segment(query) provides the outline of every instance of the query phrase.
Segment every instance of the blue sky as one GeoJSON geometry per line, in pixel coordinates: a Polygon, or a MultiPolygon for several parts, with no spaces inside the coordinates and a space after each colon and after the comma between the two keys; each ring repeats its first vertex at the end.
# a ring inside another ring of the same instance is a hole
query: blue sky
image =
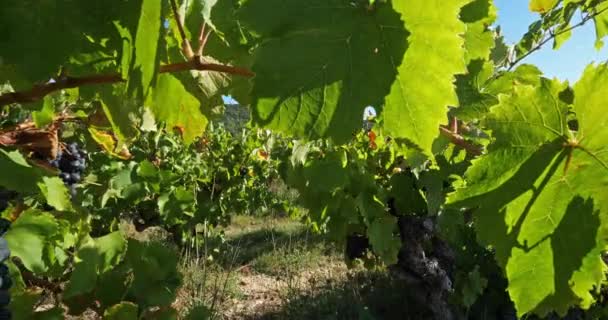
{"type": "MultiPolygon", "coordinates": [[[[528,57],[524,62],[536,65],[550,78],[556,77],[563,80],[568,80],[572,83],[576,82],[587,65],[593,61],[598,62],[608,60],[608,48],[604,47],[600,52],[595,49],[595,33],[592,20],[584,26],[574,30],[571,38],[560,49],[556,51],[552,49],[552,43],[547,43],[546,47],[528,57]]],[[[495,3],[498,8],[498,22],[508,43],[516,43],[526,31],[529,25],[538,18],[537,14],[531,13],[528,9],[528,0],[495,0],[495,3]]]]}

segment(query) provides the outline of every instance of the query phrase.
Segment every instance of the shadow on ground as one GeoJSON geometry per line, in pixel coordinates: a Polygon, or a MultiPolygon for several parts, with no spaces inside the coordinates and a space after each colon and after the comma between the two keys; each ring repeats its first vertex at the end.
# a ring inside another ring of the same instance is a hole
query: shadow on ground
{"type": "Polygon", "coordinates": [[[320,279],[319,284],[307,290],[285,294],[284,303],[280,309],[248,319],[271,320],[287,320],[322,319],[351,320],[355,319],[366,320],[397,319],[425,319],[414,305],[409,304],[404,294],[406,288],[384,271],[372,272],[365,272],[361,271],[351,275],[343,281],[332,281],[332,279],[320,279]]]}
{"type": "Polygon", "coordinates": [[[239,234],[229,239],[224,246],[225,250],[230,253],[221,257],[220,262],[223,267],[227,268],[235,266],[242,266],[250,264],[259,257],[276,252],[286,252],[296,250],[308,251],[315,247],[323,246],[327,242],[322,236],[313,234],[307,228],[302,227],[295,230],[265,229],[261,229],[239,234]]]}

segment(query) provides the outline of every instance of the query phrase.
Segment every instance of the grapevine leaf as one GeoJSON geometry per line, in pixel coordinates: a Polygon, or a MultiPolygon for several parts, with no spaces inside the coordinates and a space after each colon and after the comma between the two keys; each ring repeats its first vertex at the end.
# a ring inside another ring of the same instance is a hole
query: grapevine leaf
{"type": "MultiPolygon", "coordinates": [[[[137,31],[135,38],[135,52],[134,71],[140,79],[141,90],[144,96],[147,92],[156,74],[158,67],[158,47],[160,38],[162,5],[161,1],[155,0],[143,0],[139,20],[137,31]]],[[[128,78],[131,79],[132,75],[128,78]]]]}
{"type": "Polygon", "coordinates": [[[104,319],[115,320],[134,320],[138,319],[138,307],[136,304],[129,302],[122,302],[107,309],[104,314],[104,319]]]}
{"type": "Polygon", "coordinates": [[[186,318],[188,320],[197,320],[201,319],[202,320],[211,319],[213,315],[213,314],[211,309],[203,305],[199,305],[191,309],[186,318]]]}
{"type": "Polygon", "coordinates": [[[560,1],[558,0],[530,0],[530,2],[529,7],[530,11],[543,14],[551,10],[560,1]]]}
{"type": "Polygon", "coordinates": [[[141,1],[110,0],[102,2],[48,2],[43,3],[26,1],[10,0],[3,3],[3,9],[0,13],[0,32],[3,36],[0,40],[0,46],[4,49],[0,55],[8,70],[13,70],[8,79],[16,90],[28,89],[35,83],[45,82],[56,76],[62,65],[70,75],[72,69],[81,73],[93,74],[96,70],[96,60],[102,57],[113,59],[114,51],[120,51],[122,41],[114,25],[114,20],[133,31],[137,27],[138,14],[132,14],[139,11],[141,1]]]}
{"type": "Polygon", "coordinates": [[[76,254],[76,263],[69,282],[64,293],[65,298],[69,298],[88,293],[94,289],[97,283],[98,276],[108,271],[119,262],[126,248],[126,242],[120,231],[117,231],[96,239],[90,238],[79,248],[76,254]]]}
{"type": "Polygon", "coordinates": [[[608,197],[604,191],[608,184],[608,159],[605,152],[605,142],[608,137],[606,116],[600,111],[604,102],[602,96],[608,82],[608,68],[603,65],[598,67],[590,66],[574,89],[574,106],[580,125],[580,131],[572,138],[566,123],[568,107],[558,98],[564,87],[555,80],[542,79],[536,83],[513,83],[511,94],[499,96],[500,103],[492,109],[486,125],[492,130],[495,141],[488,147],[488,154],[475,161],[466,174],[467,185],[450,196],[449,203],[459,205],[469,204],[478,207],[475,218],[479,240],[496,248],[496,260],[505,270],[509,283],[508,290],[520,316],[532,312],[543,316],[553,310],[565,315],[570,306],[577,305],[587,309],[594,301],[591,290],[603,283],[605,267],[600,256],[606,245],[606,232],[608,197]]]}
{"type": "Polygon", "coordinates": [[[114,136],[111,132],[100,130],[89,126],[88,130],[91,136],[96,143],[105,151],[112,156],[120,159],[127,160],[131,158],[132,156],[126,146],[127,145],[122,145],[119,147],[117,142],[114,136]]]}
{"type": "Polygon", "coordinates": [[[46,247],[56,234],[59,227],[56,219],[50,213],[42,213],[31,209],[22,213],[19,217],[12,225],[10,229],[4,236],[9,243],[9,247],[13,256],[19,257],[27,269],[37,273],[42,273],[49,269],[43,253],[46,247]]]}
{"type": "Polygon", "coordinates": [[[173,308],[164,308],[162,309],[157,310],[147,313],[147,317],[152,320],[177,320],[179,319],[177,310],[173,308]]]}
{"type": "Polygon", "coordinates": [[[454,110],[454,114],[460,119],[469,121],[471,120],[483,118],[491,106],[497,104],[496,96],[486,92],[482,88],[486,81],[493,75],[494,67],[490,62],[478,59],[470,62],[468,66],[468,73],[464,75],[457,75],[456,86],[460,107],[454,110]]]}
{"type": "Polygon", "coordinates": [[[7,189],[27,194],[36,193],[38,192],[38,185],[42,180],[44,173],[42,170],[31,166],[26,160],[20,152],[14,151],[8,152],[4,150],[0,150],[0,172],[10,172],[10,174],[6,174],[0,175],[0,185],[6,187],[7,189]]]}
{"type": "Polygon", "coordinates": [[[598,4],[594,9],[597,12],[602,12],[594,17],[595,30],[596,36],[596,41],[595,45],[596,49],[600,49],[604,44],[603,40],[608,34],[608,2],[603,2],[598,4]]]}
{"type": "Polygon", "coordinates": [[[58,306],[47,310],[36,312],[35,311],[35,315],[34,319],[39,320],[52,320],[63,319],[64,317],[65,310],[61,307],[58,306]]]}
{"type": "Polygon", "coordinates": [[[38,128],[44,127],[52,122],[54,117],[54,102],[52,96],[45,96],[43,101],[41,110],[32,112],[32,118],[38,128]]]}
{"type": "Polygon", "coordinates": [[[188,92],[182,83],[172,75],[168,74],[162,74],[158,76],[157,84],[152,93],[153,100],[148,103],[155,116],[156,120],[165,122],[168,128],[172,129],[176,127],[183,129],[183,138],[186,143],[191,143],[197,137],[202,135],[207,125],[208,121],[201,111],[201,103],[198,99],[188,92]]]}
{"type": "Polygon", "coordinates": [[[123,263],[111,270],[99,276],[98,280],[98,284],[104,284],[102,285],[98,285],[95,289],[95,297],[100,303],[103,308],[107,308],[116,304],[120,304],[127,292],[129,283],[129,278],[131,275],[131,269],[127,264],[123,263]]]}
{"type": "Polygon", "coordinates": [[[369,227],[367,233],[374,252],[378,254],[386,265],[391,265],[397,262],[398,254],[401,244],[400,239],[393,234],[396,228],[397,222],[396,218],[391,216],[385,216],[374,219],[369,227]]]}
{"type": "Polygon", "coordinates": [[[488,26],[494,23],[497,15],[496,8],[491,0],[475,0],[466,5],[462,8],[460,16],[462,21],[466,23],[466,31],[464,37],[465,42],[466,60],[468,64],[472,60],[479,59],[488,60],[491,50],[495,43],[493,31],[489,30],[488,26]]]}
{"type": "Polygon", "coordinates": [[[420,192],[415,185],[415,179],[412,173],[400,173],[392,176],[390,180],[391,186],[390,196],[395,200],[395,208],[400,215],[409,215],[422,214],[427,211],[427,203],[420,192]]]}
{"type": "Polygon", "coordinates": [[[307,179],[307,183],[312,186],[317,190],[321,192],[331,192],[338,188],[343,187],[348,181],[347,173],[336,153],[332,154],[325,158],[317,161],[311,161],[309,165],[304,168],[304,173],[307,179]]]}
{"type": "Polygon", "coordinates": [[[280,0],[248,0],[237,13],[240,23],[247,28],[259,44],[255,50],[253,67],[256,77],[252,93],[253,121],[264,126],[306,138],[330,137],[341,143],[350,138],[353,131],[361,126],[361,116],[366,105],[381,106],[396,76],[395,66],[400,64],[407,46],[407,33],[398,13],[387,3],[378,3],[373,11],[367,11],[366,5],[353,5],[347,0],[284,1],[280,0]]]}
{"type": "Polygon", "coordinates": [[[137,170],[137,174],[139,177],[151,179],[158,179],[159,173],[159,169],[151,162],[147,160],[143,160],[145,161],[140,162],[138,167],[137,170]]]}
{"type": "Polygon", "coordinates": [[[43,291],[42,289],[33,288],[33,289],[24,290],[19,292],[15,292],[15,290],[11,290],[11,295],[10,308],[12,315],[11,319],[16,320],[28,320],[34,318],[34,311],[36,306],[39,302],[42,295],[43,291]]]}
{"type": "Polygon", "coordinates": [[[72,210],[72,204],[70,198],[69,192],[65,185],[61,179],[57,177],[43,177],[43,182],[38,184],[49,205],[60,211],[67,211],[72,210]]]}
{"type": "Polygon", "coordinates": [[[385,127],[389,135],[408,139],[420,147],[425,154],[430,155],[434,139],[438,136],[437,129],[446,119],[447,106],[458,106],[458,101],[453,83],[455,74],[465,73],[466,69],[464,62],[463,40],[460,35],[465,32],[465,25],[459,18],[460,9],[469,1],[463,0],[446,2],[437,0],[431,3],[418,1],[394,1],[395,8],[401,15],[410,34],[408,39],[409,47],[402,62],[398,66],[398,77],[392,86],[390,94],[386,97],[386,106],[384,111],[385,127]],[[442,10],[428,10],[440,6],[442,10]]]}
{"type": "Polygon", "coordinates": [[[167,224],[172,225],[179,223],[185,214],[192,215],[194,204],[195,206],[195,199],[193,194],[194,193],[183,187],[177,187],[174,192],[161,195],[158,199],[159,212],[161,216],[167,224]]]}
{"type": "Polygon", "coordinates": [[[133,37],[130,31],[126,27],[121,26],[119,22],[115,21],[114,24],[117,30],[120,35],[122,42],[122,53],[120,57],[120,61],[119,66],[120,72],[122,79],[128,79],[131,68],[133,51],[133,37]]]}
{"type": "Polygon", "coordinates": [[[139,117],[140,112],[138,99],[134,97],[129,97],[126,91],[126,85],[122,83],[100,88],[97,89],[99,99],[102,107],[112,127],[115,136],[119,142],[124,142],[136,136],[137,134],[137,129],[134,123],[139,117]]]}
{"type": "Polygon", "coordinates": [[[496,8],[491,0],[475,0],[464,6],[461,11],[461,20],[466,23],[466,31],[464,38],[465,59],[467,64],[467,74],[456,75],[456,90],[458,97],[460,107],[454,110],[454,115],[463,120],[469,120],[482,118],[489,107],[495,104],[495,98],[489,94],[483,93],[482,86],[494,73],[494,66],[490,60],[493,48],[497,43],[494,37],[494,32],[487,27],[496,21],[496,8]]]}
{"type": "Polygon", "coordinates": [[[479,266],[476,266],[474,270],[469,273],[466,278],[463,287],[462,286],[463,303],[466,307],[470,307],[474,304],[477,299],[484,291],[488,283],[487,279],[482,276],[479,271],[479,266]]]}
{"type": "Polygon", "coordinates": [[[126,257],[128,264],[132,267],[134,276],[130,291],[132,295],[136,297],[139,304],[145,306],[165,306],[171,304],[174,300],[177,287],[181,284],[181,279],[177,270],[178,257],[175,251],[158,243],[150,243],[146,244],[130,239],[126,257]]]}
{"type": "Polygon", "coordinates": [[[468,188],[460,190],[452,196],[452,201],[472,197],[492,190],[509,180],[517,171],[522,164],[546,144],[564,135],[566,131],[565,116],[567,109],[563,103],[556,102],[555,108],[535,109],[547,105],[551,106],[554,98],[565,87],[549,80],[544,80],[539,88],[526,85],[514,86],[512,95],[501,95],[499,104],[493,108],[488,124],[491,128],[496,141],[488,148],[488,154],[481,160],[477,160],[474,165],[466,173],[467,180],[474,181],[468,188]],[[505,165],[495,166],[495,163],[509,163],[512,165],[505,165]],[[514,130],[523,134],[514,134],[514,130]]]}

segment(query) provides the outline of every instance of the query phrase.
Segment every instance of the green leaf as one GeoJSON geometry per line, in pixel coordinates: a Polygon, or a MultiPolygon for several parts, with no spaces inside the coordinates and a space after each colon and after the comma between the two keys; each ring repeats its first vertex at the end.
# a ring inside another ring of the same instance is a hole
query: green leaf
{"type": "Polygon", "coordinates": [[[69,211],[73,209],[69,192],[65,185],[61,179],[57,177],[42,177],[43,182],[38,184],[42,193],[45,197],[48,204],[54,208],[59,211],[69,211]]]}
{"type": "Polygon", "coordinates": [[[405,27],[397,12],[387,3],[377,3],[373,11],[368,11],[367,5],[351,5],[351,1],[341,0],[283,1],[279,0],[249,0],[244,2],[238,13],[239,22],[250,31],[250,35],[259,43],[254,52],[253,70],[256,74],[252,95],[253,121],[263,126],[310,139],[329,136],[338,142],[347,142],[354,130],[361,127],[361,120],[365,106],[370,105],[381,106],[398,74],[395,65],[400,65],[408,43],[405,27]]]}
{"type": "Polygon", "coordinates": [[[10,190],[16,191],[20,193],[28,194],[37,193],[39,190],[39,182],[41,184],[44,173],[41,169],[31,166],[19,151],[14,151],[8,152],[4,150],[0,150],[0,172],[9,173],[11,174],[0,174],[0,185],[10,190]]]}
{"type": "Polygon", "coordinates": [[[474,304],[478,297],[482,295],[488,283],[487,279],[482,276],[479,271],[479,266],[476,266],[474,270],[468,273],[462,288],[462,297],[464,306],[468,308],[474,304]]]}
{"type": "Polygon", "coordinates": [[[468,2],[467,0],[447,1],[394,1],[395,10],[400,13],[410,34],[407,40],[408,48],[402,62],[398,64],[398,77],[392,86],[390,94],[386,97],[386,106],[384,112],[385,129],[389,135],[398,138],[405,138],[419,146],[425,155],[432,155],[432,143],[438,135],[437,129],[443,123],[447,122],[446,112],[448,106],[458,106],[458,100],[453,83],[457,74],[464,73],[466,69],[463,48],[464,42],[460,35],[465,33],[465,25],[459,18],[460,9],[468,2]]]}
{"type": "Polygon", "coordinates": [[[427,203],[418,189],[417,189],[414,175],[410,173],[401,173],[392,176],[390,180],[391,190],[389,195],[395,199],[395,204],[398,214],[403,215],[410,215],[423,214],[427,212],[427,203]]]}
{"type": "Polygon", "coordinates": [[[306,183],[311,187],[321,192],[331,192],[346,185],[348,181],[348,177],[347,172],[337,154],[334,153],[327,156],[326,158],[315,161],[311,161],[310,164],[304,167],[304,174],[306,178],[306,183]]]}
{"type": "Polygon", "coordinates": [[[55,112],[53,96],[45,96],[43,102],[41,110],[32,112],[32,118],[39,129],[46,126],[52,122],[54,118],[54,110],[55,112]]]}
{"type": "Polygon", "coordinates": [[[80,247],[76,253],[76,264],[66,288],[64,294],[67,299],[91,292],[96,286],[99,275],[103,274],[119,263],[126,248],[126,242],[120,231],[117,231],[96,239],[90,238],[80,247]]]}
{"type": "Polygon", "coordinates": [[[149,243],[142,243],[134,240],[130,240],[126,257],[128,264],[132,267],[134,276],[130,291],[140,305],[146,306],[166,306],[171,304],[175,298],[176,291],[181,282],[181,278],[177,269],[178,257],[176,251],[170,248],[165,247],[160,244],[155,242],[149,243]]]}
{"type": "Polygon", "coordinates": [[[97,97],[99,100],[106,116],[118,141],[124,143],[138,134],[136,123],[139,118],[141,113],[140,108],[140,101],[135,97],[130,97],[126,92],[127,88],[124,83],[119,83],[97,89],[97,97]]]}
{"type": "Polygon", "coordinates": [[[491,50],[494,46],[495,42],[494,37],[494,32],[487,28],[494,23],[497,15],[496,8],[491,0],[476,0],[469,3],[462,8],[460,16],[461,20],[466,23],[466,32],[464,36],[466,56],[466,61],[468,64],[472,60],[479,59],[488,60],[491,50]]]}
{"type": "Polygon", "coordinates": [[[138,320],[138,307],[136,304],[129,302],[122,302],[107,309],[104,313],[104,319],[113,320],[138,320]]]}
{"type": "Polygon", "coordinates": [[[125,263],[123,263],[113,269],[99,276],[97,281],[98,285],[95,289],[95,297],[99,302],[103,308],[107,308],[116,304],[120,304],[128,292],[128,287],[130,284],[129,280],[132,275],[130,267],[125,263]]]}
{"type": "Polygon", "coordinates": [[[604,43],[603,40],[608,34],[608,2],[604,2],[597,4],[594,8],[594,12],[602,12],[594,17],[595,30],[596,34],[596,41],[595,46],[598,50],[603,47],[604,43]]]}
{"type": "Polygon", "coordinates": [[[162,74],[158,76],[157,84],[152,93],[153,99],[147,104],[153,112],[157,121],[161,121],[165,122],[168,128],[172,129],[176,127],[183,129],[183,138],[186,143],[191,143],[197,137],[202,135],[207,125],[208,121],[201,111],[201,103],[198,99],[188,92],[182,83],[172,75],[168,74],[162,74]]]}
{"type": "Polygon", "coordinates": [[[36,306],[39,302],[42,296],[43,290],[41,289],[36,289],[32,288],[34,289],[30,289],[18,292],[11,290],[11,299],[9,308],[10,308],[12,315],[11,320],[29,320],[34,318],[34,311],[36,306]]]}
{"type": "Polygon", "coordinates": [[[199,305],[191,309],[186,318],[188,320],[204,320],[211,319],[213,315],[212,310],[209,308],[203,305],[199,305]]]}
{"type": "MultiPolygon", "coordinates": [[[[144,97],[154,79],[159,66],[158,50],[161,32],[161,19],[162,5],[161,1],[155,0],[143,0],[139,20],[137,31],[135,38],[135,59],[133,72],[137,73],[137,78],[140,78],[141,91],[144,97]]],[[[130,74],[130,79],[133,77],[130,74]]]]}
{"type": "Polygon", "coordinates": [[[484,118],[490,107],[498,103],[495,95],[485,92],[483,87],[485,83],[494,73],[494,65],[487,61],[478,59],[470,62],[467,68],[468,70],[467,75],[457,75],[456,86],[460,107],[454,110],[455,116],[466,121],[469,121],[484,118]]]}
{"type": "Polygon", "coordinates": [[[119,65],[121,77],[123,79],[128,79],[131,68],[133,57],[133,48],[134,44],[132,35],[128,28],[121,26],[119,22],[115,20],[114,24],[117,30],[121,37],[122,43],[122,53],[120,57],[120,61],[119,65]]]}
{"type": "Polygon", "coordinates": [[[492,109],[486,126],[493,131],[494,141],[488,148],[488,154],[475,161],[466,174],[467,185],[450,196],[449,202],[457,206],[467,205],[479,207],[475,214],[478,237],[481,242],[495,247],[497,261],[505,271],[509,282],[508,290],[520,316],[532,312],[543,316],[554,310],[564,315],[570,306],[577,305],[587,309],[594,301],[591,291],[602,283],[606,267],[600,257],[607,244],[608,196],[604,191],[608,186],[608,155],[604,152],[608,134],[606,115],[601,111],[608,82],[608,68],[604,65],[598,67],[590,66],[574,89],[574,106],[581,130],[573,138],[566,126],[568,107],[558,97],[565,87],[558,82],[542,79],[537,83],[514,83],[511,94],[499,96],[500,104],[492,109]]]}
{"type": "Polygon", "coordinates": [[[12,224],[10,229],[4,236],[9,244],[9,248],[13,256],[20,258],[26,268],[36,273],[43,273],[48,269],[48,265],[43,253],[47,246],[51,244],[51,241],[55,236],[59,228],[57,220],[49,213],[44,213],[31,209],[22,213],[16,221],[12,224]]]}
{"type": "Polygon", "coordinates": [[[162,195],[158,198],[158,204],[160,216],[164,219],[165,223],[169,225],[173,225],[182,222],[185,216],[192,216],[194,211],[195,203],[194,195],[192,191],[180,186],[174,190],[171,194],[167,193],[162,195]]]}
{"type": "Polygon", "coordinates": [[[158,178],[159,176],[159,170],[154,164],[147,160],[143,160],[145,161],[140,162],[138,167],[137,170],[137,174],[139,177],[146,178],[158,178]]]}
{"type": "Polygon", "coordinates": [[[401,244],[399,237],[395,236],[395,232],[397,224],[397,218],[390,216],[385,216],[374,219],[368,228],[367,234],[373,249],[375,253],[377,253],[386,265],[391,265],[396,263],[398,259],[398,254],[401,244]]]}
{"type": "MultiPolygon", "coordinates": [[[[14,0],[8,0],[2,3],[4,9],[0,14],[0,32],[3,36],[0,40],[0,46],[4,49],[1,54],[3,62],[14,73],[8,76],[16,90],[29,89],[35,83],[47,82],[51,78],[56,77],[61,67],[70,75],[81,74],[94,74],[97,68],[98,58],[112,59],[122,46],[122,41],[112,22],[117,21],[131,30],[136,28],[136,24],[141,1],[110,0],[102,2],[34,2],[14,0]]],[[[2,78],[7,75],[2,73],[2,78]]]]}
{"type": "Polygon", "coordinates": [[[155,320],[177,320],[179,319],[177,310],[173,308],[165,308],[167,309],[162,309],[151,312],[150,313],[146,315],[148,319],[155,320]]]}

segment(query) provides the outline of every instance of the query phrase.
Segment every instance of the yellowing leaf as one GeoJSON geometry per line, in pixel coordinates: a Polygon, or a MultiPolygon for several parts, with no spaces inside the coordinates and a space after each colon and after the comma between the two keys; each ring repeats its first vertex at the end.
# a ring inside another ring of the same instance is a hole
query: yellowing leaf
{"type": "Polygon", "coordinates": [[[558,0],[531,0],[529,6],[530,11],[538,13],[543,14],[553,9],[558,2],[558,0]]]}
{"type": "Polygon", "coordinates": [[[89,127],[89,132],[91,136],[104,151],[115,157],[125,160],[130,159],[132,156],[125,144],[119,146],[114,136],[110,133],[106,131],[93,128],[94,127],[89,127]]]}

